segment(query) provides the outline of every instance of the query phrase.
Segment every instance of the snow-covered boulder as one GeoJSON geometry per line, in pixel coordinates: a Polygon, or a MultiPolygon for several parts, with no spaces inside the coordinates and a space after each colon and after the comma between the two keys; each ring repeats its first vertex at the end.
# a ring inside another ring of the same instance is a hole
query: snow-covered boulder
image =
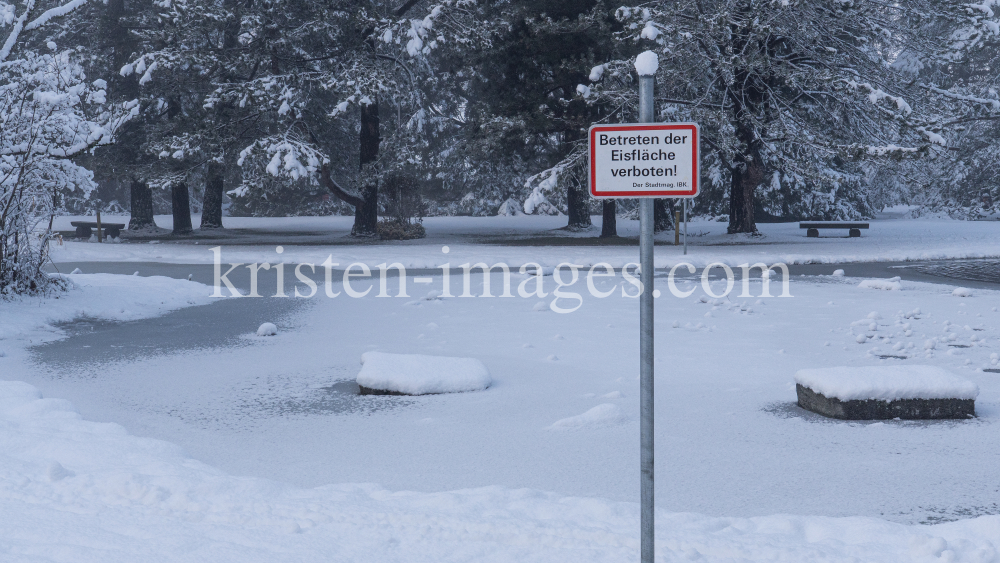
{"type": "Polygon", "coordinates": [[[826,416],[847,419],[880,419],[903,418],[909,419],[966,418],[974,415],[974,401],[980,391],[976,384],[935,366],[912,365],[908,366],[882,366],[838,367],[800,370],[794,376],[800,406],[826,416]]]}
{"type": "Polygon", "coordinates": [[[844,401],[858,400],[939,399],[951,398],[974,399],[978,396],[978,385],[936,366],[914,365],[910,366],[880,366],[838,367],[800,370],[795,375],[795,382],[827,396],[844,401]]]}
{"type": "Polygon", "coordinates": [[[277,335],[277,328],[275,324],[267,322],[265,322],[258,328],[256,332],[257,336],[273,336],[277,335]]]}
{"type": "Polygon", "coordinates": [[[393,394],[416,395],[479,391],[488,388],[493,381],[485,365],[477,359],[469,358],[434,356],[414,354],[397,354],[378,352],[366,352],[361,357],[362,368],[356,380],[363,394],[393,394]]]}

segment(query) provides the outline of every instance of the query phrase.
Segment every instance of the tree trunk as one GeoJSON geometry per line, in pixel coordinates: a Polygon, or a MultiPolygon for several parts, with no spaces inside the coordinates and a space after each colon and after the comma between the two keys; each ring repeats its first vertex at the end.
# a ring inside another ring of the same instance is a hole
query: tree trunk
{"type": "Polygon", "coordinates": [[[602,202],[602,231],[599,238],[604,238],[617,237],[617,216],[616,218],[617,209],[616,200],[612,199],[607,199],[602,202]]]}
{"type": "Polygon", "coordinates": [[[379,99],[375,98],[370,105],[361,105],[360,156],[360,165],[363,178],[367,177],[366,183],[361,190],[362,203],[355,206],[355,220],[352,230],[352,236],[367,237],[375,236],[378,213],[378,185],[374,169],[378,157],[380,141],[379,99]]]}
{"type": "Polygon", "coordinates": [[[225,168],[222,164],[210,162],[207,166],[202,215],[200,226],[201,230],[223,228],[222,215],[222,205],[223,201],[225,168]]]}
{"type": "Polygon", "coordinates": [[[673,222],[672,219],[672,213],[673,203],[668,207],[666,199],[654,199],[654,234],[672,229],[673,222]]]}
{"type": "Polygon", "coordinates": [[[589,210],[589,193],[586,186],[574,178],[570,183],[567,194],[567,203],[568,223],[567,228],[570,230],[581,230],[586,229],[592,226],[592,222],[589,210]]]}
{"type": "Polygon", "coordinates": [[[173,235],[191,234],[193,230],[190,209],[189,192],[185,182],[180,182],[172,185],[172,193],[173,231],[173,235]]]}
{"type": "Polygon", "coordinates": [[[757,233],[754,208],[756,187],[760,185],[765,176],[764,164],[756,147],[756,143],[748,134],[744,136],[749,139],[748,161],[742,166],[735,167],[732,172],[730,196],[730,212],[729,225],[727,230],[728,234],[741,233],[757,233]]]}
{"type": "Polygon", "coordinates": [[[128,228],[131,231],[139,230],[149,228],[155,228],[153,205],[152,191],[147,183],[139,179],[133,179],[130,184],[131,215],[128,228]]]}

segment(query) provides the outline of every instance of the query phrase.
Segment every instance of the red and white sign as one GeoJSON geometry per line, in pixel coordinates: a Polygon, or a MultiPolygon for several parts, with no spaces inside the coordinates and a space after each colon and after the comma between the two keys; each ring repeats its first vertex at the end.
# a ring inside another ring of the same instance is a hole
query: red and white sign
{"type": "Polygon", "coordinates": [[[697,124],[691,123],[633,124],[597,125],[590,127],[589,135],[590,194],[598,198],[689,198],[698,196],[699,155],[699,132],[697,124]]]}

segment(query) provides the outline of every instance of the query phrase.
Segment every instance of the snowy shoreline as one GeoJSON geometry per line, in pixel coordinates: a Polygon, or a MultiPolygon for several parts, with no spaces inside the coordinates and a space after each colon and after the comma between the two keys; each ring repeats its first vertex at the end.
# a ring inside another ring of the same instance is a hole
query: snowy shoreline
{"type": "MultiPolygon", "coordinates": [[[[66,400],[43,398],[36,388],[20,382],[0,382],[0,510],[5,516],[0,525],[5,560],[26,563],[59,560],[108,563],[147,560],[186,562],[265,562],[292,556],[298,561],[600,561],[633,559],[638,549],[638,504],[565,496],[532,490],[489,487],[436,493],[392,492],[375,485],[343,484],[301,489],[262,479],[230,476],[186,456],[177,446],[158,440],[130,436],[120,425],[84,421],[66,400]]],[[[657,558],[714,561],[855,561],[882,562],[947,560],[987,563],[997,560],[996,538],[1000,536],[1000,516],[988,516],[937,525],[902,525],[872,518],[776,515],[748,518],[725,518],[657,511],[657,558]]]]}
{"type": "MultiPolygon", "coordinates": [[[[454,265],[466,262],[504,262],[514,268],[534,262],[550,268],[564,262],[588,266],[605,261],[618,269],[638,259],[638,245],[586,246],[556,243],[578,241],[582,237],[597,237],[598,228],[574,234],[559,230],[564,217],[457,217],[429,218],[425,222],[429,237],[417,241],[355,244],[347,236],[350,224],[345,217],[231,218],[233,238],[202,242],[163,240],[160,245],[137,241],[125,244],[100,244],[68,241],[52,247],[52,258],[56,263],[98,261],[209,264],[215,259],[209,247],[221,245],[223,262],[321,263],[329,257],[340,264],[361,263],[373,267],[380,263],[400,262],[405,268],[436,268],[447,261],[454,265]],[[296,244],[294,237],[305,231],[320,237],[296,244]],[[277,255],[272,241],[284,239],[282,253],[277,255]],[[352,244],[331,244],[331,236],[352,244]]],[[[872,228],[860,238],[827,237],[807,238],[797,223],[759,224],[762,236],[726,235],[723,222],[690,222],[688,255],[673,245],[673,230],[659,234],[662,244],[655,246],[656,268],[667,268],[686,262],[700,268],[717,261],[732,266],[756,262],[796,264],[921,261],[926,260],[1000,258],[1000,222],[928,219],[871,221],[872,228]]],[[[619,220],[621,236],[632,236],[636,221],[619,220]]]]}

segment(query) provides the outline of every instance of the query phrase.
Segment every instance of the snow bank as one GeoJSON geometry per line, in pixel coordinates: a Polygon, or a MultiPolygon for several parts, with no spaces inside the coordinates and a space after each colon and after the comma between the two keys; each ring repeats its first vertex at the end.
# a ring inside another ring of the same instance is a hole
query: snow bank
{"type": "Polygon", "coordinates": [[[17,337],[30,339],[55,337],[50,324],[85,317],[118,321],[128,321],[157,316],[183,307],[213,303],[210,287],[200,283],[159,276],[145,277],[108,274],[70,274],[60,276],[71,284],[66,292],[56,292],[45,298],[31,297],[0,301],[0,340],[17,337]]]}
{"type": "Polygon", "coordinates": [[[608,403],[596,406],[582,414],[566,418],[559,420],[552,424],[551,429],[577,429],[582,428],[606,426],[622,422],[625,418],[621,408],[617,405],[608,403]]]}
{"type": "Polygon", "coordinates": [[[797,383],[829,398],[835,398],[843,401],[875,399],[887,401],[905,399],[975,399],[979,391],[978,386],[941,368],[923,365],[908,366],[882,366],[840,367],[799,370],[794,377],[797,383]]]}
{"type": "Polygon", "coordinates": [[[886,290],[895,290],[897,291],[901,289],[900,278],[897,277],[886,279],[863,280],[858,287],[860,288],[886,290]]]}
{"type": "Polygon", "coordinates": [[[361,362],[363,366],[357,377],[357,383],[361,386],[384,391],[390,391],[412,395],[477,391],[487,389],[493,381],[485,365],[477,359],[409,354],[394,354],[378,352],[368,352],[362,355],[361,362]]]}
{"type": "MultiPolygon", "coordinates": [[[[4,562],[130,563],[138,561],[238,563],[355,561],[548,562],[597,562],[634,560],[638,555],[638,504],[565,496],[528,489],[489,487],[437,493],[392,492],[374,485],[344,484],[302,489],[266,480],[231,476],[185,456],[181,449],[167,442],[131,436],[119,425],[86,421],[65,401],[42,397],[36,388],[20,382],[0,382],[0,535],[4,562]]],[[[657,556],[665,561],[760,561],[798,563],[805,561],[887,563],[906,561],[997,561],[1000,516],[987,516],[932,526],[909,526],[872,518],[779,515],[749,518],[714,517],[657,510],[657,556]]]]}

